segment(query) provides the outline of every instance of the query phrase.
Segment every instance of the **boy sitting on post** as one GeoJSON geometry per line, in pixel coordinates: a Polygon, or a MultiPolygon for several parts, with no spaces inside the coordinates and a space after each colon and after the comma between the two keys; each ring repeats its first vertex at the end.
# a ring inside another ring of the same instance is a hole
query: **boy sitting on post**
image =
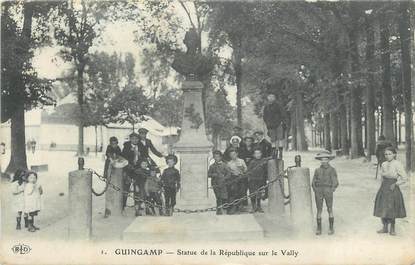
{"type": "Polygon", "coordinates": [[[177,163],[178,158],[174,155],[168,155],[166,158],[166,162],[168,166],[163,172],[161,176],[161,182],[164,190],[165,200],[166,211],[166,215],[171,216],[174,210],[174,207],[176,203],[176,194],[180,188],[180,174],[178,170],[174,167],[177,163]]]}
{"type": "MultiPolygon", "coordinates": [[[[228,201],[228,193],[226,183],[231,176],[231,172],[229,168],[226,163],[222,161],[223,155],[219,150],[213,151],[213,155],[215,162],[209,166],[208,177],[211,178],[211,184],[213,187],[216,199],[216,208],[228,201]]],[[[221,215],[226,213],[224,208],[219,209],[217,208],[216,213],[217,215],[221,215]]]]}
{"type": "Polygon", "coordinates": [[[329,217],[329,235],[334,234],[334,227],[333,202],[333,194],[336,189],[339,185],[336,171],[329,163],[330,160],[334,159],[334,155],[333,155],[328,151],[323,151],[318,153],[315,158],[321,161],[321,166],[315,170],[314,176],[312,182],[312,187],[315,194],[315,198],[317,211],[317,228],[316,235],[321,235],[322,231],[321,218],[323,203],[324,199],[325,200],[329,217]]]}

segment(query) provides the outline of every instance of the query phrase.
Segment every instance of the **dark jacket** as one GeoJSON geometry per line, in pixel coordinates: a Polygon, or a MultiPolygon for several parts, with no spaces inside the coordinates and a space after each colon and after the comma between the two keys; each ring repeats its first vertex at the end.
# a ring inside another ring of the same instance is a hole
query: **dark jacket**
{"type": "Polygon", "coordinates": [[[226,163],[227,162],[222,162],[218,163],[216,162],[209,166],[208,173],[208,177],[211,178],[211,183],[214,188],[214,190],[216,197],[223,198],[227,198],[228,196],[226,184],[227,182],[231,177],[231,172],[229,168],[226,163]]]}
{"type": "Polygon", "coordinates": [[[264,138],[260,142],[256,143],[256,148],[260,148],[262,152],[262,156],[264,157],[268,157],[271,156],[272,150],[272,144],[264,138]]]}
{"type": "Polygon", "coordinates": [[[251,146],[250,150],[246,145],[243,146],[241,146],[239,150],[239,158],[243,159],[247,165],[253,158],[254,146],[251,146]]]}
{"type": "Polygon", "coordinates": [[[263,119],[265,123],[268,130],[277,128],[282,122],[285,122],[286,116],[285,110],[276,102],[275,102],[271,104],[267,104],[264,108],[263,113],[263,119]]]}
{"type": "Polygon", "coordinates": [[[143,158],[148,158],[149,156],[149,149],[155,155],[159,157],[163,157],[163,156],[153,145],[150,139],[145,139],[145,144],[140,140],[138,143],[140,153],[143,158]]]}
{"type": "Polygon", "coordinates": [[[114,148],[110,145],[108,145],[106,149],[106,157],[107,159],[112,158],[113,154],[121,155],[122,152],[121,151],[120,147],[118,146],[114,148]]]}
{"type": "Polygon", "coordinates": [[[174,167],[172,168],[166,168],[163,172],[161,176],[161,180],[162,184],[163,187],[174,188],[180,188],[180,175],[179,171],[175,168],[174,167]]]}
{"type": "Polygon", "coordinates": [[[335,189],[339,186],[336,169],[329,165],[327,167],[321,166],[315,170],[314,176],[312,182],[312,186],[314,190],[317,187],[330,187],[334,189],[335,189]]]}
{"type": "MultiPolygon", "coordinates": [[[[130,166],[131,166],[135,165],[134,161],[135,155],[134,151],[133,146],[130,141],[126,141],[128,142],[125,142],[123,147],[122,154],[123,157],[128,160],[130,166]]],[[[139,145],[137,145],[138,147],[138,160],[142,159],[141,158],[140,149],[139,145]]]]}
{"type": "Polygon", "coordinates": [[[134,168],[134,173],[132,177],[137,185],[142,186],[144,186],[145,183],[150,174],[149,170],[141,168],[136,168],[135,170],[134,168]]]}
{"type": "Polygon", "coordinates": [[[249,162],[248,167],[247,173],[248,181],[255,180],[262,181],[265,183],[267,176],[267,164],[266,160],[262,158],[263,159],[254,159],[249,162]]]}

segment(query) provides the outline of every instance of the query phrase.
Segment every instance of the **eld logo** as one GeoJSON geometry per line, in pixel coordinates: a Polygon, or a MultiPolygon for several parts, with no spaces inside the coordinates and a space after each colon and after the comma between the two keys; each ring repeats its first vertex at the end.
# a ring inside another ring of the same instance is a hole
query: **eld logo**
{"type": "Polygon", "coordinates": [[[14,253],[15,254],[28,254],[31,250],[32,249],[28,246],[23,244],[19,244],[12,247],[13,254],[14,253]]]}

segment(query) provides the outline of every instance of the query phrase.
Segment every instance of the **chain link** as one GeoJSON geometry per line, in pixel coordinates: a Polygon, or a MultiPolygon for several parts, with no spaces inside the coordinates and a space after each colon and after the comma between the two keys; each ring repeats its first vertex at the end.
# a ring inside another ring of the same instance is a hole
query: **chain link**
{"type": "MultiPolygon", "coordinates": [[[[200,213],[212,211],[216,211],[219,209],[226,209],[231,207],[237,205],[242,202],[265,191],[273,182],[279,181],[280,183],[281,192],[284,192],[281,184],[281,180],[287,175],[288,169],[286,169],[274,179],[270,180],[264,185],[260,187],[255,191],[243,197],[234,200],[234,201],[222,204],[222,205],[207,208],[199,209],[186,209],[174,208],[173,211],[179,213],[191,214],[194,213],[200,213]]],[[[107,187],[111,187],[111,188],[128,196],[136,201],[143,203],[148,206],[155,208],[160,208],[158,209],[162,210],[168,209],[165,206],[153,203],[153,202],[146,200],[134,195],[127,191],[122,191],[120,187],[118,187],[110,182],[110,180],[102,176],[92,169],[86,169],[93,174],[97,176],[100,180],[106,183],[107,187]]],[[[289,201],[284,202],[285,205],[289,203],[289,201]]],[[[284,195],[284,199],[285,198],[290,197],[284,195]]]]}

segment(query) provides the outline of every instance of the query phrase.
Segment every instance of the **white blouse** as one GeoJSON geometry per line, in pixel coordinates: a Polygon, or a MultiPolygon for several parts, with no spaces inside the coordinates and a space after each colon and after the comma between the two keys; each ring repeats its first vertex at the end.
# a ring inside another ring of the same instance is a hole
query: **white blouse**
{"type": "Polygon", "coordinates": [[[397,180],[396,184],[399,185],[403,184],[407,182],[407,176],[403,166],[400,162],[396,160],[391,160],[393,161],[386,161],[382,163],[381,168],[381,176],[388,178],[392,178],[397,179],[397,180]]]}

